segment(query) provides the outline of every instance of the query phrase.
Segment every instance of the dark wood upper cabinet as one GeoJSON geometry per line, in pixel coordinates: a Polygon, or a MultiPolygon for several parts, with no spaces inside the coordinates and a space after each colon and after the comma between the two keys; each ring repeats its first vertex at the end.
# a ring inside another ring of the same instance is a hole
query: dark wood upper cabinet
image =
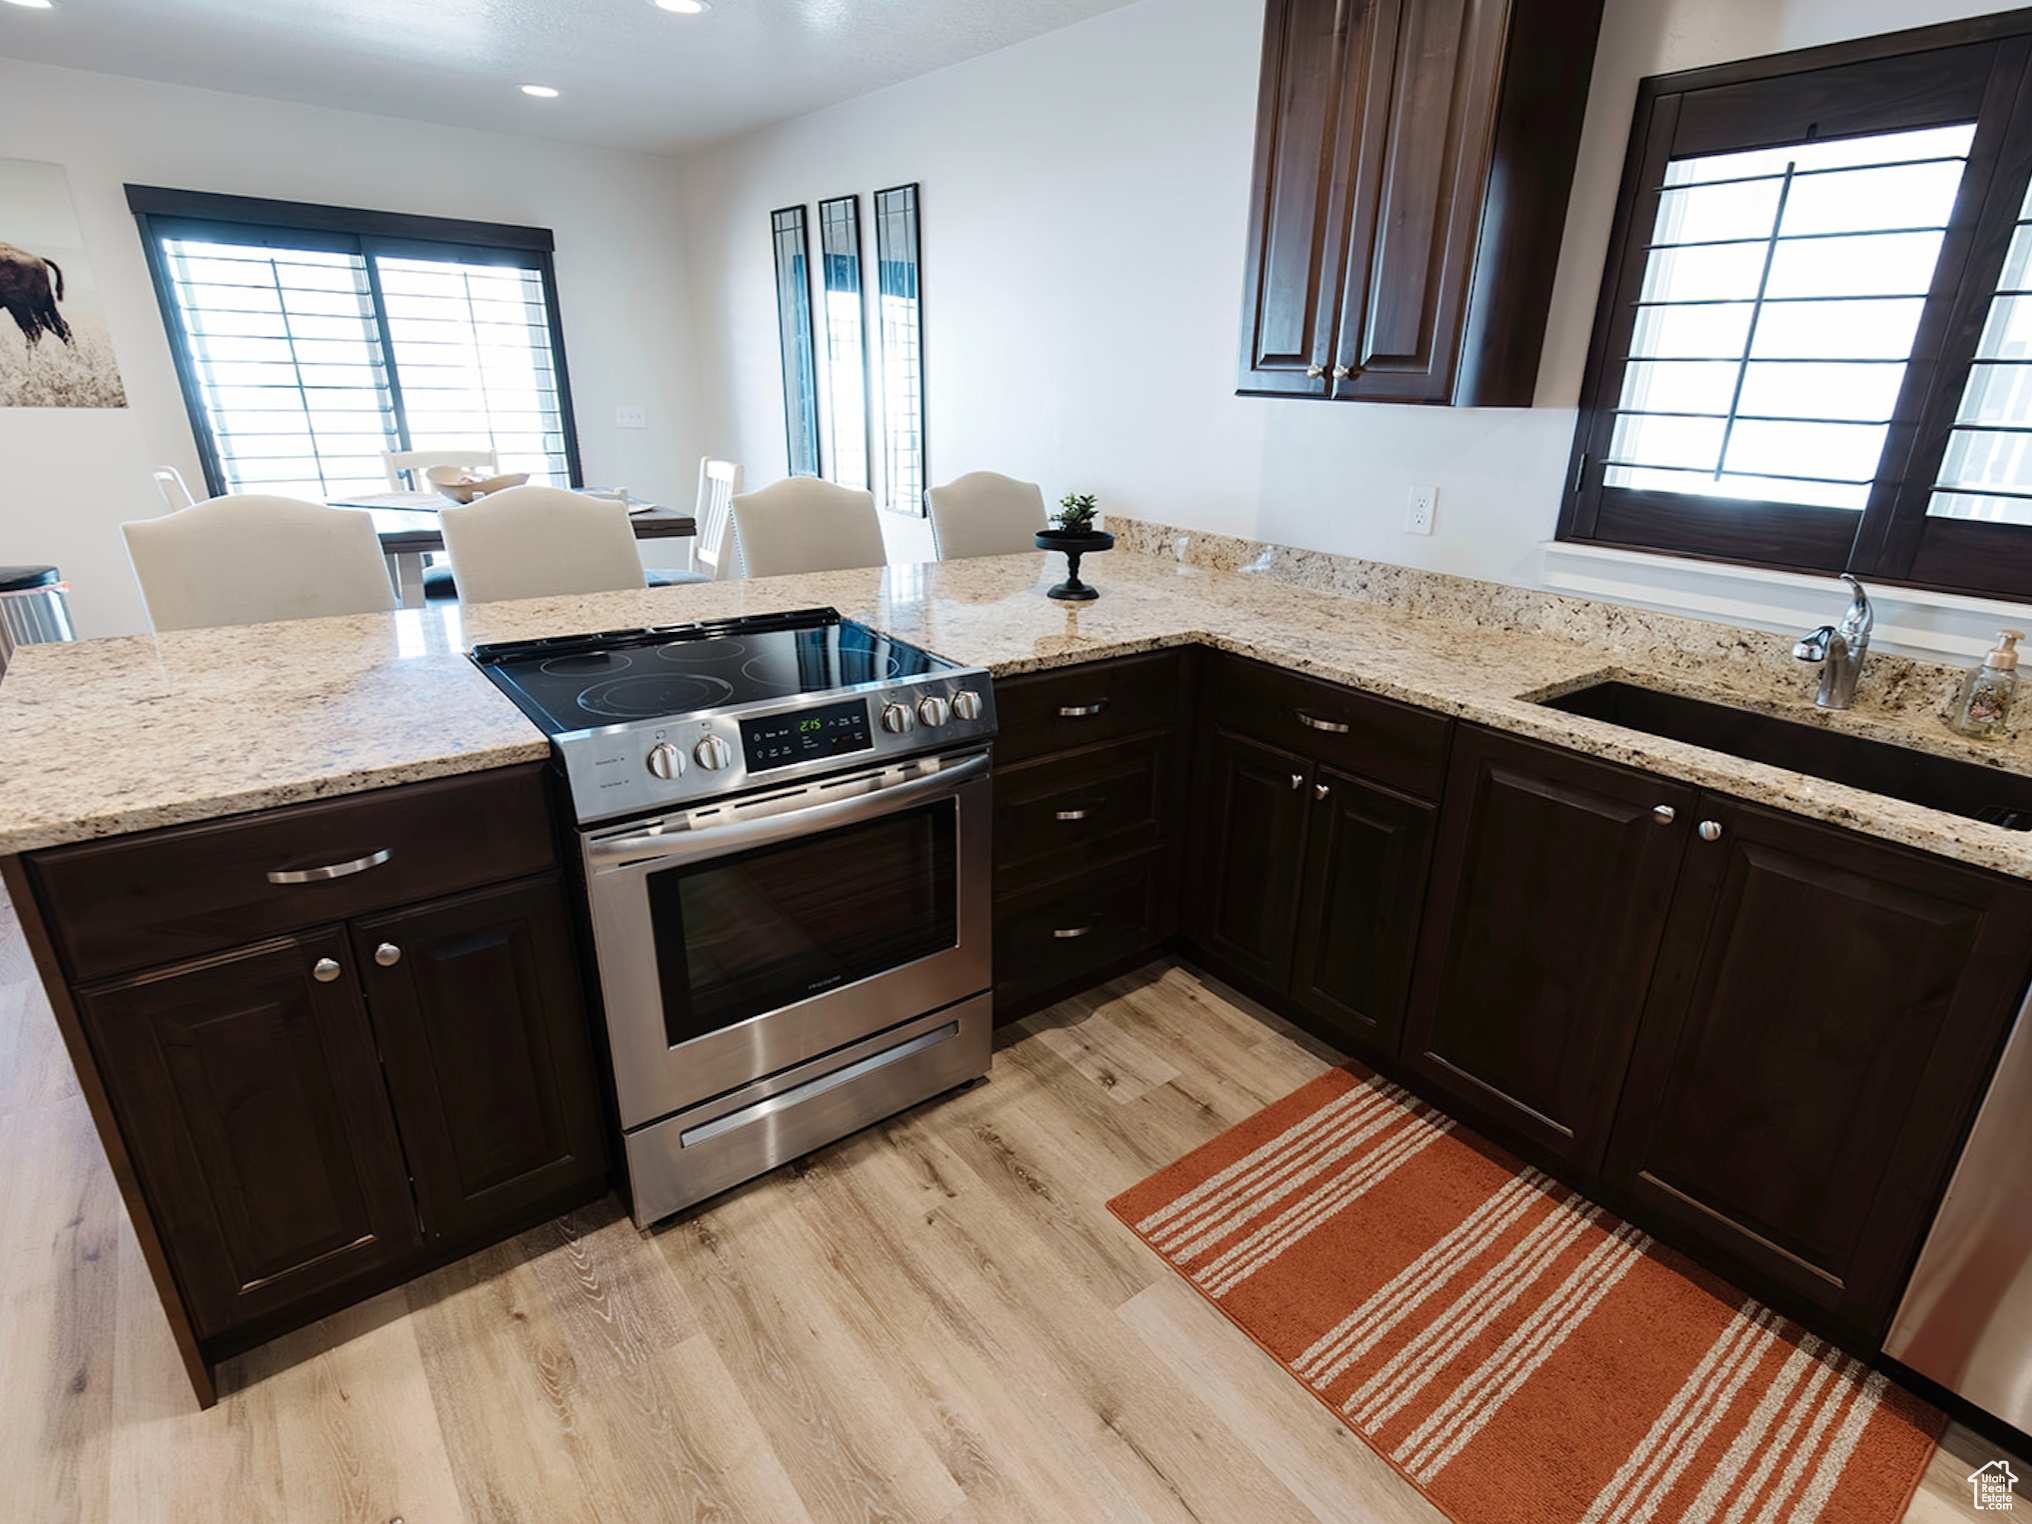
{"type": "Polygon", "coordinates": [[[1863,1341],[1880,1336],[2022,992],[2032,957],[2032,886],[1744,804],[1703,795],[1700,811],[1722,834],[1691,843],[1608,1154],[1608,1176],[1693,1245],[1708,1245],[1833,1313],[1863,1341]]]}
{"type": "Polygon", "coordinates": [[[1697,795],[1682,785],[1494,732],[1463,726],[1456,735],[1414,989],[1401,1052],[1410,1070],[1503,1122],[1561,1158],[1590,1170],[1599,1166],[1646,990],[1650,983],[1697,795]]]}
{"type": "Polygon", "coordinates": [[[288,1308],[332,1286],[409,1256],[419,1243],[419,1227],[393,1120],[343,937],[327,929],[104,987],[77,996],[77,1005],[198,1335],[211,1336],[288,1308]]]}
{"type": "Polygon", "coordinates": [[[428,1237],[459,1238],[508,1222],[578,1186],[592,1187],[605,1173],[605,1147],[590,1042],[562,891],[555,878],[543,878],[354,922],[351,934],[428,1237]]]}
{"type": "Polygon", "coordinates": [[[1603,0],[1268,0],[1248,243],[1239,392],[1377,401],[1528,406],[1532,398],[1603,0]]]}

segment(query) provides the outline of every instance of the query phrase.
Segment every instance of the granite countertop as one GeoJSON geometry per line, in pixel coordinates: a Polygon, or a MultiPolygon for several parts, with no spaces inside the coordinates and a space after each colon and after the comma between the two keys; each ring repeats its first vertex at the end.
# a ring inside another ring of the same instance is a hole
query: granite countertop
{"type": "Polygon", "coordinates": [[[1952,669],[1872,654],[1853,710],[1831,715],[1812,706],[1812,672],[1790,658],[1788,638],[1491,584],[1131,523],[1115,523],[1122,543],[1083,569],[1104,596],[1082,606],[1047,599],[1063,563],[1036,553],[952,562],[23,647],[0,685],[0,852],[17,852],[544,758],[548,742],[462,655],[472,643],[823,606],[1000,676],[1196,641],[2013,875],[2032,879],[2032,836],[1538,706],[1533,700],[1614,676],[2032,775],[2032,741],[1964,742],[1942,720],[1959,678],[1952,669]]]}

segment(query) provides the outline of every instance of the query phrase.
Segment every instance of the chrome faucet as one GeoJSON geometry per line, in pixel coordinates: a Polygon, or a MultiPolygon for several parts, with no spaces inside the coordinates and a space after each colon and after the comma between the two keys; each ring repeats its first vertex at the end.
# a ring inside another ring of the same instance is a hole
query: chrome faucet
{"type": "Polygon", "coordinates": [[[1840,577],[1853,590],[1854,598],[1838,626],[1823,626],[1802,638],[1792,649],[1796,660],[1822,664],[1816,702],[1819,707],[1845,710],[1852,701],[1873,623],[1872,609],[1865,590],[1856,578],[1844,572],[1840,577]]]}

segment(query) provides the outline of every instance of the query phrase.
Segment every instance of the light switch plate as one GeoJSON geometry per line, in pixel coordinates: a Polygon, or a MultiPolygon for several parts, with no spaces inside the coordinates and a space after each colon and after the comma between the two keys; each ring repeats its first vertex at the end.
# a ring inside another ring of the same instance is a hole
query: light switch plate
{"type": "Polygon", "coordinates": [[[1411,488],[1408,502],[1405,524],[1405,533],[1429,536],[1433,533],[1438,490],[1436,486],[1418,485],[1411,488]]]}
{"type": "Polygon", "coordinates": [[[630,429],[643,429],[647,427],[646,407],[631,405],[617,405],[615,409],[615,424],[617,428],[630,429]]]}

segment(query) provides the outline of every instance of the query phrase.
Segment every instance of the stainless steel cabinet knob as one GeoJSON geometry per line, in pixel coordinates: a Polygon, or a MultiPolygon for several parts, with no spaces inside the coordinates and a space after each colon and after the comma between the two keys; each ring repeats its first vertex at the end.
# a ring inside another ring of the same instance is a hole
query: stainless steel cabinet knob
{"type": "Polygon", "coordinates": [[[1308,366],[1306,374],[1310,378],[1317,379],[1325,375],[1325,369],[1322,365],[1316,364],[1312,364],[1308,366]]]}
{"type": "Polygon", "coordinates": [[[1664,825],[1671,824],[1676,818],[1676,809],[1669,805],[1661,804],[1653,807],[1651,814],[1654,821],[1659,824],[1664,825]]]}
{"type": "Polygon", "coordinates": [[[1292,773],[1290,776],[1290,785],[1293,790],[1300,789],[1304,784],[1305,780],[1303,774],[1299,773],[1292,773]]]}
{"type": "Polygon", "coordinates": [[[1343,380],[1348,378],[1351,373],[1350,367],[1343,365],[1336,365],[1332,371],[1332,375],[1335,380],[1343,380]]]}
{"type": "Polygon", "coordinates": [[[951,708],[953,716],[963,721],[972,721],[980,718],[983,708],[980,696],[971,690],[961,690],[952,695],[951,708]]]}
{"type": "Polygon", "coordinates": [[[732,758],[731,750],[726,741],[718,736],[707,736],[699,741],[694,748],[694,757],[700,767],[712,771],[722,770],[730,765],[732,758]]]}
{"type": "Polygon", "coordinates": [[[881,722],[884,729],[892,733],[906,733],[914,729],[915,719],[913,712],[907,705],[892,702],[884,706],[881,715],[881,722]]]}
{"type": "Polygon", "coordinates": [[[314,964],[312,969],[313,977],[319,982],[329,983],[338,979],[342,971],[339,962],[327,957],[318,959],[314,964]]]}
{"type": "Polygon", "coordinates": [[[917,706],[918,717],[925,726],[935,728],[942,726],[946,723],[951,711],[951,707],[945,698],[933,695],[920,699],[917,706]]]}
{"type": "Polygon", "coordinates": [[[1723,826],[1719,822],[1712,820],[1706,820],[1699,823],[1697,830],[1698,834],[1702,840],[1710,842],[1718,840],[1723,834],[1723,826]]]}
{"type": "Polygon", "coordinates": [[[401,960],[402,954],[401,950],[397,945],[384,941],[377,948],[374,955],[376,964],[384,968],[394,966],[401,960]]]}
{"type": "Polygon", "coordinates": [[[1330,785],[1320,783],[1314,785],[1314,795],[1316,800],[1324,800],[1331,794],[1330,785]]]}
{"type": "Polygon", "coordinates": [[[686,766],[684,755],[675,745],[665,742],[654,745],[647,755],[648,770],[658,778],[669,780],[682,776],[686,766]]]}

